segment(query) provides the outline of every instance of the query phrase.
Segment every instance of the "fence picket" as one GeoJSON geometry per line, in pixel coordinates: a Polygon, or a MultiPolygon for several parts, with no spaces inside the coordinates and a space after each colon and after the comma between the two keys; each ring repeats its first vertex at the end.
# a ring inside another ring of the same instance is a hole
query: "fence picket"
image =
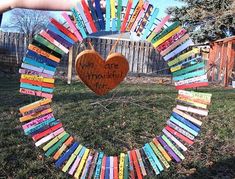
{"type": "MultiPolygon", "coordinates": [[[[135,42],[127,40],[121,40],[117,45],[114,51],[123,54],[127,59],[129,63],[130,69],[130,73],[150,73],[158,71],[159,69],[166,68],[166,64],[161,58],[161,57],[149,43],[143,42],[135,42]]],[[[0,32],[0,63],[7,62],[13,66],[17,66],[17,56],[20,63],[26,53],[29,43],[32,42],[32,37],[22,34],[16,33],[0,32]]],[[[75,62],[76,55],[80,52],[85,49],[90,49],[88,42],[90,40],[94,47],[96,51],[102,55],[102,57],[106,58],[111,50],[112,46],[116,41],[114,38],[114,40],[101,38],[93,38],[85,40],[83,43],[76,44],[74,48],[73,58],[73,62],[75,62]]],[[[66,73],[68,64],[68,54],[62,60],[59,70],[66,73]]],[[[157,73],[158,74],[168,75],[170,71],[166,70],[165,71],[157,73]]]]}

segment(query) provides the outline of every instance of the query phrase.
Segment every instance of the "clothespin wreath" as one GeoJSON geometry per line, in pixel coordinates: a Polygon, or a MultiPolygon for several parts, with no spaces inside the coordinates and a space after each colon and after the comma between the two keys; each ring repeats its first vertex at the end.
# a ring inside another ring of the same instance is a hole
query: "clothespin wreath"
{"type": "Polygon", "coordinates": [[[203,123],[202,117],[208,116],[209,112],[208,108],[211,103],[212,94],[186,90],[200,87],[209,86],[204,62],[200,54],[200,49],[192,47],[194,43],[187,32],[178,21],[168,25],[169,15],[159,20],[158,15],[161,7],[144,0],[140,0],[136,3],[131,0],[125,2],[121,0],[107,0],[105,10],[101,6],[100,1],[82,0],[77,3],[75,7],[71,7],[71,14],[62,11],[62,17],[66,24],[62,24],[52,17],[47,27],[34,37],[33,41],[28,47],[19,72],[21,76],[19,93],[39,97],[42,99],[20,108],[20,121],[25,134],[31,136],[37,147],[42,147],[46,157],[52,157],[55,161],[55,167],[76,178],[115,179],[142,178],[153,173],[157,175],[169,168],[172,162],[178,163],[185,159],[184,152],[189,150],[189,145],[193,145],[196,139],[200,134],[203,123]],[[55,76],[57,68],[62,58],[76,42],[83,43],[84,39],[97,32],[113,32],[121,33],[105,60],[101,56],[90,43],[90,49],[81,52],[76,59],[76,71],[82,81],[94,92],[98,95],[104,95],[119,85],[129,72],[129,66],[127,58],[114,50],[124,32],[133,32],[143,40],[149,42],[169,66],[178,95],[176,99],[177,103],[167,121],[166,125],[158,136],[138,149],[133,149],[116,156],[108,156],[102,151],[87,148],[78,141],[64,129],[61,121],[54,116],[51,104],[53,100],[53,94],[55,87],[55,76]]]}

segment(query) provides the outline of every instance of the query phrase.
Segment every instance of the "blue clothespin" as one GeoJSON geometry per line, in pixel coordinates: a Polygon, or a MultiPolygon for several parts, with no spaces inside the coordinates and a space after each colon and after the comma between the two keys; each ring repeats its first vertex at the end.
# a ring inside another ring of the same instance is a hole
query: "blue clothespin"
{"type": "Polygon", "coordinates": [[[174,112],[173,111],[172,116],[183,123],[197,132],[200,132],[200,128],[199,128],[190,122],[186,119],[174,112]]]}
{"type": "Polygon", "coordinates": [[[106,157],[106,161],[105,174],[105,179],[109,179],[110,167],[110,157],[106,157]]]}
{"type": "Polygon", "coordinates": [[[101,28],[101,30],[105,30],[105,23],[102,11],[100,4],[100,0],[95,0],[95,5],[97,14],[99,19],[99,23],[101,28]]]}
{"type": "Polygon", "coordinates": [[[68,160],[68,159],[76,149],[78,147],[79,143],[78,142],[74,142],[72,146],[57,160],[55,164],[57,168],[60,168],[65,161],[68,160]]]}

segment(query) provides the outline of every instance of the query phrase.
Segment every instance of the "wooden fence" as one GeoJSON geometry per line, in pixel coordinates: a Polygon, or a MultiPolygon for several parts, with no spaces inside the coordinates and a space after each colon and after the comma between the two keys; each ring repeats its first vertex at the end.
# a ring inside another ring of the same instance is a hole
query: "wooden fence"
{"type": "MultiPolygon", "coordinates": [[[[162,75],[168,75],[169,71],[166,64],[159,54],[155,51],[150,43],[142,42],[136,42],[125,40],[121,40],[117,45],[115,51],[120,53],[124,55],[128,59],[130,67],[130,73],[137,74],[162,75]]],[[[21,61],[25,54],[28,44],[32,41],[32,37],[29,37],[25,35],[17,33],[10,33],[0,32],[0,64],[8,64],[9,66],[13,66],[20,65],[21,61]]],[[[98,38],[89,39],[93,45],[96,51],[98,51],[104,59],[107,57],[113,45],[116,41],[115,39],[111,40],[112,39],[98,38]]],[[[77,43],[73,48],[73,53],[72,55],[74,64],[76,57],[78,53],[85,49],[90,48],[88,44],[88,40],[84,41],[86,42],[81,43],[77,43]]],[[[60,65],[59,71],[63,73],[67,73],[68,59],[68,55],[63,58],[63,59],[60,65]]]]}
{"type": "Polygon", "coordinates": [[[210,44],[211,46],[209,58],[209,64],[210,73],[209,71],[211,81],[216,82],[220,81],[219,82],[223,83],[225,87],[232,84],[232,81],[235,81],[235,36],[234,36],[216,41],[210,44]]]}

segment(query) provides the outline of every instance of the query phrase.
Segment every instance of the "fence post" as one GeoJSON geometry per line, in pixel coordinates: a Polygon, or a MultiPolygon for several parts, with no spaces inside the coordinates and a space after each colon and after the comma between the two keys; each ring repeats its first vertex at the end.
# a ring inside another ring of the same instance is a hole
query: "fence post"
{"type": "Polygon", "coordinates": [[[68,73],[67,84],[71,84],[72,80],[72,72],[73,58],[73,47],[71,47],[69,51],[69,55],[68,66],[68,73]]]}
{"type": "Polygon", "coordinates": [[[15,37],[15,43],[16,57],[16,61],[18,66],[20,61],[19,59],[18,48],[17,40],[18,42],[19,38],[15,37]]]}

